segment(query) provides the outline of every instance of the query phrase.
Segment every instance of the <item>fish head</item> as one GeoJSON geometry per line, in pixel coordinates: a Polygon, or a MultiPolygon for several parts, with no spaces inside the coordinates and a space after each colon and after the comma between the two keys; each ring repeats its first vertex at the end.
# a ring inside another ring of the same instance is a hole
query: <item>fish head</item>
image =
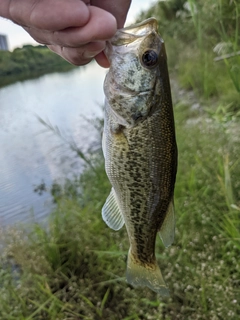
{"type": "Polygon", "coordinates": [[[105,94],[109,104],[115,116],[120,124],[129,127],[135,126],[139,121],[143,121],[153,110],[156,106],[156,102],[161,98],[162,85],[161,84],[161,63],[166,60],[164,41],[158,33],[156,19],[150,18],[141,23],[122,29],[118,30],[114,37],[107,44],[105,53],[110,62],[110,68],[105,80],[104,87],[105,94]]]}

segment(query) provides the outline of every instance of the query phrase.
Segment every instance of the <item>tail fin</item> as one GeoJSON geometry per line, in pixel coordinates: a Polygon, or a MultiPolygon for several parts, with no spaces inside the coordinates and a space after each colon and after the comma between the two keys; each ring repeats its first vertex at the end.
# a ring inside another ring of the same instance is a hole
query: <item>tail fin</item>
{"type": "Polygon", "coordinates": [[[148,287],[155,292],[163,296],[169,296],[169,292],[164,281],[160,270],[159,267],[156,262],[151,265],[148,266],[150,267],[146,267],[138,263],[133,257],[130,248],[128,256],[127,269],[127,273],[126,275],[128,283],[136,287],[139,286],[146,286],[148,287]]]}

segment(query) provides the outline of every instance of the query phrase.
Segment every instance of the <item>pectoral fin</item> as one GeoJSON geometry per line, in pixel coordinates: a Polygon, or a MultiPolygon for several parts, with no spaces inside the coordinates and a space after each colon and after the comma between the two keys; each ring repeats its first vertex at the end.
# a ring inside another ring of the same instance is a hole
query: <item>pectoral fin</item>
{"type": "Polygon", "coordinates": [[[173,242],[174,241],[175,229],[175,219],[174,208],[173,199],[172,199],[169,205],[166,217],[165,218],[163,223],[159,232],[160,234],[160,236],[165,247],[166,247],[170,246],[173,242]]]}
{"type": "Polygon", "coordinates": [[[102,149],[104,157],[105,159],[106,157],[106,140],[105,133],[103,130],[102,139],[102,149]]]}
{"type": "Polygon", "coordinates": [[[122,228],[124,224],[124,219],[119,207],[113,187],[102,209],[102,217],[104,221],[108,226],[114,230],[118,230],[122,228]]]}

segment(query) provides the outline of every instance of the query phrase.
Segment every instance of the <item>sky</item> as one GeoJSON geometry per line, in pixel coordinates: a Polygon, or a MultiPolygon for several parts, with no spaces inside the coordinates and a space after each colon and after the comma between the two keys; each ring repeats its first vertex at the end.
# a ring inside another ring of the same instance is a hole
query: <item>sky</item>
{"type": "MultiPolygon", "coordinates": [[[[9,49],[12,50],[17,47],[21,47],[25,44],[37,44],[28,34],[25,30],[10,21],[0,17],[0,34],[4,34],[7,35],[9,49]]],[[[134,22],[134,18],[138,15],[137,14],[146,9],[153,3],[156,1],[150,0],[149,1],[143,0],[132,0],[131,8],[130,8],[126,24],[130,24],[130,23],[134,22]]]]}

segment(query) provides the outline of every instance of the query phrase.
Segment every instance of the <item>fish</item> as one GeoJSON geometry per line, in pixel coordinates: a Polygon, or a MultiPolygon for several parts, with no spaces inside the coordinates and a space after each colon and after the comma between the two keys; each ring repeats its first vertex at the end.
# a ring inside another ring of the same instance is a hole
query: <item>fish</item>
{"type": "Polygon", "coordinates": [[[141,286],[146,287],[163,296],[169,295],[169,290],[166,285],[156,259],[155,252],[155,245],[157,234],[159,234],[165,247],[170,246],[174,240],[175,224],[174,201],[174,188],[177,170],[177,148],[175,132],[174,117],[165,46],[164,42],[158,31],[158,24],[156,18],[149,18],[143,22],[118,30],[112,39],[107,42],[105,53],[110,63],[109,69],[104,82],[105,103],[104,108],[104,125],[102,141],[102,147],[105,160],[105,170],[112,187],[111,191],[102,209],[102,218],[110,228],[117,231],[125,225],[127,230],[130,246],[128,254],[126,276],[128,283],[135,287],[141,286]]]}

